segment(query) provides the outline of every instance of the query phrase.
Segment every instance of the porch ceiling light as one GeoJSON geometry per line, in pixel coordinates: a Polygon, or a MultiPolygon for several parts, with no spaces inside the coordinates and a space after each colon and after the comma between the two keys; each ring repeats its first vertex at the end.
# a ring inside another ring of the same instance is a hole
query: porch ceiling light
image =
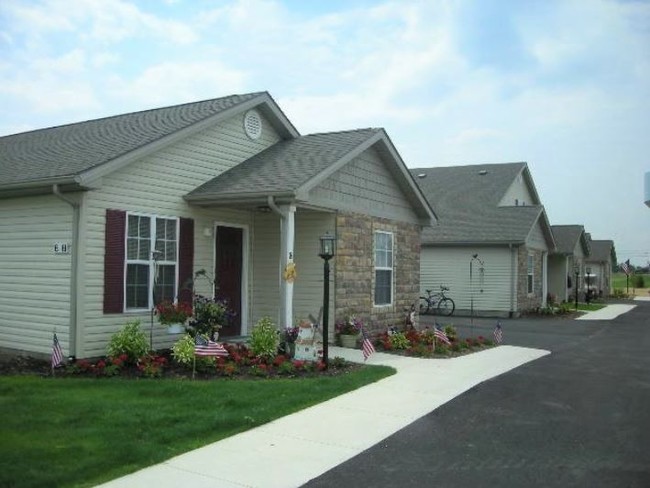
{"type": "Polygon", "coordinates": [[[335,254],[335,236],[330,235],[329,232],[325,235],[320,237],[320,252],[319,256],[325,260],[331,259],[335,254]]]}

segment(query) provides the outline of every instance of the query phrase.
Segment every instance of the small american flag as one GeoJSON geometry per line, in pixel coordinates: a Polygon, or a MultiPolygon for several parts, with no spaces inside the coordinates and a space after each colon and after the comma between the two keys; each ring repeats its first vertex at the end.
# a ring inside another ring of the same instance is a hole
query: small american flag
{"type": "Polygon", "coordinates": [[[630,265],[629,258],[628,260],[620,265],[621,270],[627,275],[631,274],[630,273],[630,265]]]}
{"type": "Polygon", "coordinates": [[[434,337],[441,342],[450,345],[451,343],[449,339],[445,333],[438,324],[434,324],[434,337]]]}
{"type": "Polygon", "coordinates": [[[228,356],[228,352],[223,345],[216,342],[210,340],[202,336],[197,335],[195,339],[195,356],[228,356]]]}
{"type": "Polygon", "coordinates": [[[370,355],[375,352],[375,349],[371,341],[367,335],[364,329],[360,329],[363,337],[362,346],[362,352],[364,357],[364,361],[367,360],[370,355]]]}
{"type": "Polygon", "coordinates": [[[503,338],[503,331],[500,322],[497,322],[496,326],[493,333],[494,336],[494,340],[496,344],[500,344],[502,342],[503,338]]]}
{"type": "Polygon", "coordinates": [[[53,335],[53,340],[51,360],[51,367],[53,368],[59,365],[63,362],[63,352],[60,344],[57,337],[56,332],[53,335]]]}

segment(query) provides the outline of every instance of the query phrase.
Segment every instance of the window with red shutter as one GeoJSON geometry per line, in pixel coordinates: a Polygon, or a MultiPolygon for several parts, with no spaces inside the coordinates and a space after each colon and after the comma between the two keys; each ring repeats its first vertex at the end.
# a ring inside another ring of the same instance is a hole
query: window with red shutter
{"type": "Polygon", "coordinates": [[[106,217],[105,284],[104,305],[104,313],[121,313],[125,311],[150,310],[156,303],[166,300],[191,302],[191,291],[185,289],[182,285],[192,277],[193,257],[193,220],[173,218],[116,210],[107,210],[106,217]]]}

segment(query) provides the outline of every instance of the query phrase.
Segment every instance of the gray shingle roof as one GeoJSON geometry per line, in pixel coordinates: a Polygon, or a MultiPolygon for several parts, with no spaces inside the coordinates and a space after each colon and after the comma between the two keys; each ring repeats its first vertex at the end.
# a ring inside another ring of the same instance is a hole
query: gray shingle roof
{"type": "Polygon", "coordinates": [[[611,240],[590,240],[590,247],[591,253],[589,257],[589,261],[601,261],[606,262],[612,260],[612,255],[614,247],[614,242],[611,240]]]}
{"type": "MultiPolygon", "coordinates": [[[[551,227],[556,243],[556,253],[561,254],[573,254],[576,246],[581,238],[585,240],[584,233],[584,227],[581,225],[552,225],[551,227]]],[[[583,249],[585,246],[583,242],[583,249]]]]}
{"type": "Polygon", "coordinates": [[[241,95],[235,95],[209,100],[132,113],[0,137],[0,185],[20,184],[24,182],[76,175],[126,154],[130,152],[261,95],[266,95],[266,91],[241,95]]]}
{"type": "Polygon", "coordinates": [[[203,197],[214,195],[224,198],[254,193],[288,193],[293,192],[326,169],[340,160],[347,154],[369,139],[383,130],[371,128],[309,135],[286,141],[281,141],[202,185],[188,194],[186,198],[191,201],[203,197]]]}
{"type": "Polygon", "coordinates": [[[500,201],[517,176],[527,167],[525,163],[504,163],[479,165],[410,169],[411,173],[434,209],[439,219],[437,227],[424,229],[422,240],[423,244],[486,243],[524,243],[543,211],[542,205],[533,205],[513,207],[497,207],[500,201]],[[423,179],[418,175],[426,175],[423,179]]]}

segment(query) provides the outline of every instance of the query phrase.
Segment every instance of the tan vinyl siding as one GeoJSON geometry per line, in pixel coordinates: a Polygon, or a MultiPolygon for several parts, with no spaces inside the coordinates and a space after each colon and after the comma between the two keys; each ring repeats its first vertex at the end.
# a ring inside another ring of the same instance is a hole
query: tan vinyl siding
{"type": "Polygon", "coordinates": [[[548,278],[549,276],[548,292],[554,295],[559,303],[568,299],[567,278],[568,273],[572,273],[572,271],[567,269],[567,260],[566,256],[560,255],[550,255],[548,261],[548,278]]]}
{"type": "Polygon", "coordinates": [[[269,316],[277,325],[279,321],[280,305],[279,259],[281,251],[280,230],[280,217],[274,213],[255,213],[254,218],[254,228],[252,241],[253,255],[251,268],[255,270],[251,286],[252,300],[251,326],[264,316],[269,316]]]}
{"type": "MultiPolygon", "coordinates": [[[[336,234],[335,214],[309,211],[299,209],[296,216],[295,261],[297,265],[298,276],[294,284],[294,321],[308,319],[310,314],[317,318],[322,307],[323,297],[324,261],[319,257],[320,249],[320,237],[328,232],[332,235],[336,234]]],[[[335,286],[334,282],[336,261],[336,257],[330,260],[330,278],[329,329],[331,337],[333,336],[335,286]]]]}
{"type": "MultiPolygon", "coordinates": [[[[79,325],[85,327],[79,353],[80,357],[102,354],[111,334],[118,330],[128,319],[140,319],[148,333],[150,314],[126,314],[106,315],[102,313],[105,209],[112,208],[169,216],[194,218],[195,246],[194,269],[205,269],[212,274],[214,263],[214,236],[204,236],[204,228],[213,229],[215,222],[248,225],[252,225],[252,215],[250,211],[227,209],[205,209],[190,206],[183,200],[183,196],[204,182],[247,159],[280,139],[265,118],[263,122],[264,130],[259,140],[250,140],[243,131],[243,114],[220,123],[159,152],[139,160],[104,178],[100,189],[89,192],[86,207],[82,217],[82,233],[85,237],[85,270],[81,290],[83,307],[79,325]]],[[[171,340],[162,327],[154,323],[154,347],[167,347],[171,340]]],[[[199,283],[199,292],[209,293],[207,282],[199,283]]]]}
{"type": "Polygon", "coordinates": [[[72,244],[72,208],[54,196],[40,196],[0,200],[0,300],[0,347],[49,354],[52,346],[52,335],[55,328],[65,354],[69,353],[69,331],[71,254],[55,254],[53,248],[54,242],[64,242],[72,244]]]}
{"type": "Polygon", "coordinates": [[[409,202],[375,149],[370,148],[354,159],[312,191],[310,197],[310,202],[315,205],[366,214],[377,217],[397,220],[417,224],[419,221],[409,202]]]}
{"type": "Polygon", "coordinates": [[[546,251],[548,251],[548,247],[546,239],[542,229],[542,222],[540,217],[536,223],[530,233],[526,242],[526,246],[529,248],[546,251]]]}
{"type": "Polygon", "coordinates": [[[539,202],[534,201],[533,197],[524,179],[522,174],[519,174],[515,180],[506,192],[499,204],[499,206],[531,205],[539,203],[539,202]]]}
{"type": "Polygon", "coordinates": [[[470,310],[472,296],[474,300],[474,311],[483,311],[509,312],[511,304],[511,256],[508,248],[498,248],[422,247],[420,266],[420,287],[422,296],[427,288],[436,292],[440,290],[440,285],[448,286],[451,290],[446,294],[454,300],[457,310],[470,310]],[[469,274],[471,257],[477,253],[484,263],[484,273],[482,285],[480,280],[479,263],[475,261],[472,267],[472,287],[470,287],[470,278],[469,274]]]}
{"type": "MultiPolygon", "coordinates": [[[[335,214],[296,209],[295,221],[294,261],[296,265],[297,277],[294,283],[293,314],[295,325],[301,320],[308,319],[310,314],[317,318],[323,301],[323,260],[318,256],[320,244],[319,237],[327,232],[335,233],[335,214]]],[[[280,324],[280,271],[278,263],[280,256],[280,217],[273,213],[263,214],[255,213],[253,240],[253,255],[252,268],[256,271],[252,285],[252,325],[263,316],[270,316],[280,329],[289,324],[280,324]]],[[[331,273],[331,285],[330,317],[334,317],[334,283],[335,259],[330,261],[331,273]]]]}

